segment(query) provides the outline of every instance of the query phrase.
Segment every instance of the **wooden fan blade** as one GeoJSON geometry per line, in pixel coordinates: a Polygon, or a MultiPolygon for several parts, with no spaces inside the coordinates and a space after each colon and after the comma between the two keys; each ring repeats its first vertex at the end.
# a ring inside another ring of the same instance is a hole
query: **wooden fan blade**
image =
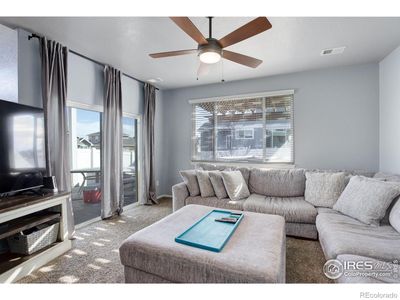
{"type": "Polygon", "coordinates": [[[254,36],[271,28],[272,26],[266,17],[258,17],[241,27],[232,32],[219,40],[219,42],[223,48],[224,48],[242,41],[253,36],[254,36]]]}
{"type": "Polygon", "coordinates": [[[207,64],[200,62],[199,69],[198,67],[197,74],[197,78],[201,77],[199,76],[207,75],[209,72],[210,68],[208,67],[211,67],[207,64]]]}
{"type": "Polygon", "coordinates": [[[149,54],[152,58],[160,58],[173,56],[177,56],[190,54],[195,53],[199,50],[196,49],[190,49],[186,50],[182,50],[165,52],[149,54]]]}
{"type": "Polygon", "coordinates": [[[261,60],[248,56],[234,52],[223,50],[222,57],[226,59],[230,60],[239,64],[240,64],[253,68],[255,68],[262,63],[262,60],[261,60]]]}
{"type": "Polygon", "coordinates": [[[208,43],[206,39],[203,35],[198,29],[191,21],[188,17],[170,17],[170,19],[186,33],[199,44],[203,45],[208,43]]]}

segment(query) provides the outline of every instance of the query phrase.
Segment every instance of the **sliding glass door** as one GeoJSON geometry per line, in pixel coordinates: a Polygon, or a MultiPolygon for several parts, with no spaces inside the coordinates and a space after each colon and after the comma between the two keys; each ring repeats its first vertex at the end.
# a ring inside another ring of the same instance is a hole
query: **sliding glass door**
{"type": "Polygon", "coordinates": [[[72,200],[74,213],[75,224],[79,224],[100,216],[101,214],[101,191],[100,186],[101,170],[100,166],[101,160],[101,122],[102,112],[71,107],[70,112],[71,159],[72,200]]]}
{"type": "Polygon", "coordinates": [[[124,206],[129,205],[137,202],[137,119],[131,116],[124,115],[123,120],[123,171],[124,193],[124,206]]]}
{"type": "MultiPolygon", "coordinates": [[[[71,142],[71,167],[72,195],[75,224],[80,224],[98,217],[101,215],[101,188],[100,183],[101,175],[101,150],[102,152],[101,139],[102,131],[101,124],[102,112],[85,108],[69,107],[69,118],[71,142]]],[[[122,121],[123,125],[123,171],[124,205],[126,206],[137,202],[137,133],[138,121],[136,117],[125,113],[122,121]]]]}

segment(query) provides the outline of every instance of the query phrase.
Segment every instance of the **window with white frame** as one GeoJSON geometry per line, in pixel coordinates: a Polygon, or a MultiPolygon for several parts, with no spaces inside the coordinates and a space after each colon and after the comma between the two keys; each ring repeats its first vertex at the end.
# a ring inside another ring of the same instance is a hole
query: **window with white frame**
{"type": "Polygon", "coordinates": [[[193,127],[192,140],[192,161],[235,161],[273,163],[293,163],[293,91],[283,91],[261,94],[254,96],[232,97],[204,100],[192,100],[193,127]]]}

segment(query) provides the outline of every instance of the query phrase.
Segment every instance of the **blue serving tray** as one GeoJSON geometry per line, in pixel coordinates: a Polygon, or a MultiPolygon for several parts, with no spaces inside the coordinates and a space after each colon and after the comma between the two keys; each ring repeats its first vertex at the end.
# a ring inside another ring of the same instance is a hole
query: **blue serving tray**
{"type": "Polygon", "coordinates": [[[228,217],[231,213],[230,211],[218,210],[212,210],[184,232],[175,238],[176,242],[187,245],[207,250],[215,252],[220,252],[223,248],[241,221],[244,215],[240,216],[235,224],[214,221],[216,219],[224,217],[228,217]]]}

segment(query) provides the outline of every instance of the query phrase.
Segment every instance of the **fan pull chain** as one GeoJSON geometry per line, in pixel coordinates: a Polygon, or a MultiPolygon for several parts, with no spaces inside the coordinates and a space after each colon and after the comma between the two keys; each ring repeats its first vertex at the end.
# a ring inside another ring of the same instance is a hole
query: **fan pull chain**
{"type": "Polygon", "coordinates": [[[224,83],[225,82],[224,77],[224,65],[223,61],[225,60],[221,59],[221,82],[224,83]]]}
{"type": "MultiPolygon", "coordinates": [[[[197,70],[196,74],[196,79],[198,82],[199,78],[199,74],[197,70]]],[[[197,59],[198,63],[198,65],[197,69],[199,68],[201,63],[199,59],[197,59]]]]}

